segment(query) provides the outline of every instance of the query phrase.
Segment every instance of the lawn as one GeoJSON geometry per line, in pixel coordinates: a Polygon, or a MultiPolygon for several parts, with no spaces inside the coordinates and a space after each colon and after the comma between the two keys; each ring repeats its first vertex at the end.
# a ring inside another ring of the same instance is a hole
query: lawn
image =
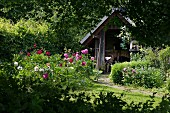
{"type": "MultiPolygon", "coordinates": [[[[139,91],[140,92],[136,92],[136,89],[134,93],[134,89],[133,91],[125,89],[126,90],[122,90],[122,87],[121,89],[115,88],[110,87],[102,84],[95,83],[90,87],[88,87],[84,89],[79,90],[82,91],[84,91],[88,93],[92,93],[107,92],[115,92],[113,93],[117,96],[121,96],[123,93],[122,99],[126,101],[129,105],[131,102],[138,103],[142,102],[143,103],[147,101],[147,100],[151,100],[152,93],[147,93],[143,93],[139,91]]],[[[154,101],[154,106],[158,105],[159,103],[160,101],[161,103],[161,99],[162,95],[161,97],[158,93],[154,98],[155,102],[154,101]]],[[[144,92],[146,91],[147,92],[148,92],[147,88],[145,91],[143,91],[144,92]]],[[[131,87],[128,88],[131,89],[131,87]]]]}

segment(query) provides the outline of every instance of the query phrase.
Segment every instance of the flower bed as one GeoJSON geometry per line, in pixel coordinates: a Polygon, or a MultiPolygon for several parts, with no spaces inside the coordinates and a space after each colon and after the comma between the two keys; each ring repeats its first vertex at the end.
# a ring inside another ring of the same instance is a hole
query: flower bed
{"type": "Polygon", "coordinates": [[[16,54],[14,56],[14,66],[18,73],[18,74],[13,77],[16,78],[22,81],[23,77],[27,78],[25,80],[29,83],[38,84],[42,83],[49,82],[57,84],[66,85],[70,87],[80,87],[84,86],[89,85],[91,81],[89,79],[90,76],[95,76],[94,65],[94,57],[90,57],[88,53],[88,49],[85,49],[80,52],[76,52],[74,53],[70,52],[64,53],[64,55],[57,54],[51,55],[50,51],[47,51],[41,48],[37,48],[37,44],[34,44],[34,48],[33,51],[24,53],[16,54]]]}

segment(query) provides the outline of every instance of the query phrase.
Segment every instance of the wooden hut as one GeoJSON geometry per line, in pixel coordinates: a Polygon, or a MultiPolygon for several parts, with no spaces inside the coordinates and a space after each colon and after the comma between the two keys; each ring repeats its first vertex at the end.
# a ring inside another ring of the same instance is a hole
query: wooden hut
{"type": "Polygon", "coordinates": [[[128,48],[125,50],[120,47],[120,44],[122,41],[120,37],[117,37],[117,35],[119,35],[121,31],[120,26],[131,26],[134,24],[128,17],[124,17],[122,14],[121,10],[117,9],[114,9],[111,14],[110,16],[105,16],[98,25],[81,40],[80,43],[85,46],[92,48],[93,52],[92,54],[94,55],[97,62],[96,67],[98,69],[105,67],[105,66],[107,63],[112,64],[116,62],[130,61],[130,57],[129,48],[128,48]]]}

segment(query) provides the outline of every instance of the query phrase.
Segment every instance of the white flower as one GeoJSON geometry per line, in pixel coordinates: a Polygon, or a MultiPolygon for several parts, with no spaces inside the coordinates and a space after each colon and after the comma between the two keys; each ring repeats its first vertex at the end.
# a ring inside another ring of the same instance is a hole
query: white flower
{"type": "Polygon", "coordinates": [[[50,66],[47,67],[50,69],[50,66]]]}
{"type": "Polygon", "coordinates": [[[34,71],[39,71],[39,70],[38,66],[35,66],[34,69],[34,71]]]}
{"type": "Polygon", "coordinates": [[[14,62],[14,66],[18,66],[18,62],[14,62]]]}
{"type": "Polygon", "coordinates": [[[40,72],[44,72],[44,69],[42,68],[39,69],[40,72]]]}
{"type": "Polygon", "coordinates": [[[18,70],[22,70],[23,69],[22,66],[18,66],[17,68],[18,70]]]}
{"type": "Polygon", "coordinates": [[[69,67],[70,69],[74,69],[74,67],[69,67]]]}

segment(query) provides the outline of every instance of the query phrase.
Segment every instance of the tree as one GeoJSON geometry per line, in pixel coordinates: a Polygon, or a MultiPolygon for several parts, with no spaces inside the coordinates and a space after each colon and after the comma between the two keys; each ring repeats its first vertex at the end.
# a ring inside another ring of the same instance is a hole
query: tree
{"type": "Polygon", "coordinates": [[[170,19],[170,2],[167,0],[141,0],[137,1],[133,0],[129,0],[129,2],[125,5],[129,16],[133,19],[137,27],[131,28],[132,33],[135,37],[139,41],[149,45],[158,46],[164,44],[170,44],[169,36],[170,36],[169,26],[168,26],[170,23],[169,17],[170,19]]]}
{"type": "MultiPolygon", "coordinates": [[[[167,0],[137,0],[139,1],[133,0],[76,0],[78,1],[72,0],[31,0],[27,1],[21,0],[3,0],[0,2],[1,8],[1,17],[4,17],[10,19],[15,23],[22,18],[29,19],[31,18],[37,21],[45,21],[50,23],[52,28],[55,32],[61,36],[69,32],[73,29],[76,35],[79,34],[83,37],[83,34],[88,32],[90,30],[95,26],[97,22],[99,22],[102,17],[111,13],[112,8],[119,7],[123,7],[126,12],[126,16],[129,16],[135,23],[137,27],[130,27],[130,31],[134,37],[142,43],[149,45],[158,46],[164,44],[170,44],[169,34],[169,26],[170,22],[169,17],[170,2],[167,0]]],[[[71,35],[72,38],[76,37],[75,35],[71,35]]],[[[62,39],[61,37],[58,39],[62,39]]]]}

